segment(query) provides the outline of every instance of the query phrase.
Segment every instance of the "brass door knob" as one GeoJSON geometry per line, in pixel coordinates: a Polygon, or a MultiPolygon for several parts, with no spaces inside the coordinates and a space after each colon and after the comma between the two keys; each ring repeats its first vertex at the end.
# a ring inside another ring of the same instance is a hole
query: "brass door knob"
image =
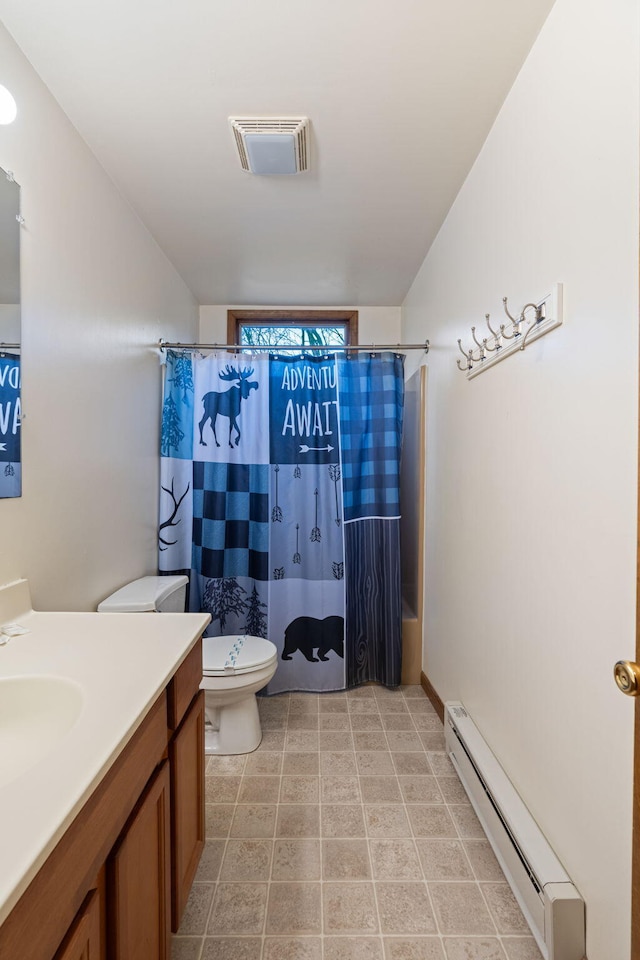
{"type": "Polygon", "coordinates": [[[634,697],[640,695],[640,667],[637,663],[629,661],[618,661],[614,667],[614,678],[618,687],[624,694],[634,697]]]}

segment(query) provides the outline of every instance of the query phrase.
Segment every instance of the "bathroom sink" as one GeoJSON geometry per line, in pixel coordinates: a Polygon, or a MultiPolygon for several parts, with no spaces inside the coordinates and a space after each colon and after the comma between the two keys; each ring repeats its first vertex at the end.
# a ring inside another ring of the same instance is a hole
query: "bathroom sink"
{"type": "Polygon", "coordinates": [[[80,715],[83,703],[82,687],[65,677],[30,675],[0,679],[0,788],[13,781],[46,757],[51,750],[72,728],[80,715]]]}

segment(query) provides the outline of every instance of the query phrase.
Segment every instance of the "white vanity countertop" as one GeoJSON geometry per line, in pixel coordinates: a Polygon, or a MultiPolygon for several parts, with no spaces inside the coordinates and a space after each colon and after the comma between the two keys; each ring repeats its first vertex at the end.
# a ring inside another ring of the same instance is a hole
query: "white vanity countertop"
{"type": "MultiPolygon", "coordinates": [[[[53,848],[134,733],[157,698],[211,620],[208,614],[136,613],[121,614],[32,612],[26,580],[0,589],[0,626],[14,620],[29,631],[0,647],[0,680],[24,676],[53,676],[69,679],[80,685],[84,702],[75,724],[35,765],[0,787],[0,924],[4,921],[53,848]]],[[[4,764],[0,753],[0,772],[4,764]]]]}

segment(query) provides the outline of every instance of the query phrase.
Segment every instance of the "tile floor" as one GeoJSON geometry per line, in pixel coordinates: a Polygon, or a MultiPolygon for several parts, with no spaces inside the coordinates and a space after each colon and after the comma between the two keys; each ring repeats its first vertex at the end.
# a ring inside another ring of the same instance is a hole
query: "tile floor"
{"type": "Polygon", "coordinates": [[[172,960],[540,960],[541,956],[445,752],[442,723],[419,685],[392,691],[371,684],[343,694],[286,694],[259,700],[264,736],[258,751],[245,756],[208,758],[206,788],[206,845],[180,930],[172,942],[172,960]]]}

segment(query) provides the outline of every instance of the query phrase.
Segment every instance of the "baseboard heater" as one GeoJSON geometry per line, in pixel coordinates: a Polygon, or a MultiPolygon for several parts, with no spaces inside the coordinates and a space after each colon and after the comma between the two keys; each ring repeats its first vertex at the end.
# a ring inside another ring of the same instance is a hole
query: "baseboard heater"
{"type": "Polygon", "coordinates": [[[585,956],[585,906],[583,900],[461,702],[446,702],[445,707],[445,738],[447,751],[542,953],[546,960],[582,960],[585,956]]]}

